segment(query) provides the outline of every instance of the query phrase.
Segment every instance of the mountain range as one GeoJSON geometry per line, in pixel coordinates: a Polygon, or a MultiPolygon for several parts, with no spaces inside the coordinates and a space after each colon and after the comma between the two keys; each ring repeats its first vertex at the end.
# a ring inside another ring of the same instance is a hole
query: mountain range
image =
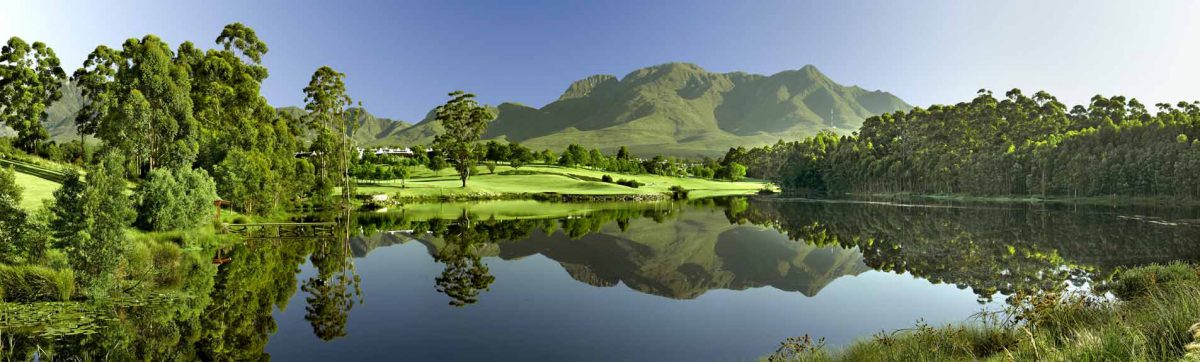
{"type": "MultiPolygon", "coordinates": [[[[669,63],[636,70],[620,78],[613,75],[594,75],[571,83],[558,99],[540,108],[509,102],[490,107],[497,116],[490,124],[484,139],[518,142],[535,149],[549,148],[558,151],[573,143],[610,152],[627,145],[634,153],[651,155],[718,156],[732,146],[754,146],[804,137],[826,128],[844,134],[856,130],[866,118],[885,113],[908,110],[913,107],[890,93],[840,85],[811,65],[766,76],[741,72],[713,73],[689,63],[669,63]]],[[[424,119],[414,124],[364,113],[353,139],[368,146],[397,146],[428,145],[443,129],[430,110],[424,119]]],[[[75,86],[69,86],[61,100],[50,107],[47,125],[53,138],[60,141],[77,138],[72,118],[84,102],[75,86]]],[[[302,113],[299,107],[281,107],[280,112],[302,113]]]]}

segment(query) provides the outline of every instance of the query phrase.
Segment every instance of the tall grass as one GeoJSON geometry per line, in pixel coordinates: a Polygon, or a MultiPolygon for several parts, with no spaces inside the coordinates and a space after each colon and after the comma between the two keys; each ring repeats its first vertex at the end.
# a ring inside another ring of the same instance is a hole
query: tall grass
{"type": "Polygon", "coordinates": [[[1200,268],[1179,263],[1167,265],[1153,265],[1119,272],[1110,282],[1101,284],[1096,290],[1119,296],[1116,302],[1088,295],[1047,293],[1033,296],[1014,296],[1017,300],[1004,321],[933,327],[924,325],[859,341],[836,351],[817,346],[797,346],[786,341],[769,360],[808,361],[927,361],[994,360],[1105,361],[1160,361],[1200,357],[1200,285],[1200,268]],[[1196,350],[1197,355],[1188,355],[1189,348],[1196,350]]]}
{"type": "Polygon", "coordinates": [[[40,266],[26,265],[15,266],[5,265],[0,265],[0,297],[5,301],[15,302],[64,301],[70,300],[74,294],[76,285],[74,272],[70,269],[58,270],[40,266]]]}

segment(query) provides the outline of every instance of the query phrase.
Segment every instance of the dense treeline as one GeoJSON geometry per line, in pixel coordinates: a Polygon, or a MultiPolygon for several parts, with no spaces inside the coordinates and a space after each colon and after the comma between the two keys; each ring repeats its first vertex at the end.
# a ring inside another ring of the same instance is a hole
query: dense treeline
{"type": "Polygon", "coordinates": [[[804,140],[752,149],[731,149],[722,161],[748,164],[750,176],[773,179],[790,191],[819,191],[837,195],[847,193],[891,193],[1065,196],[1160,196],[1200,198],[1200,156],[1200,103],[1157,104],[1154,114],[1134,98],[1094,96],[1088,105],[1068,108],[1046,92],[1039,92],[1031,97],[1014,88],[1000,100],[984,89],[972,101],[882,115],[868,119],[855,135],[841,136],[826,131],[804,140]]]}
{"type": "Polygon", "coordinates": [[[215,39],[216,49],[203,49],[188,41],[174,47],[153,35],[128,39],[118,48],[99,45],[68,78],[51,48],[39,42],[29,44],[14,36],[0,53],[0,121],[18,133],[13,145],[20,150],[60,161],[72,162],[86,166],[111,153],[123,157],[124,177],[137,181],[146,180],[156,169],[187,173],[197,168],[213,179],[219,195],[233,202],[235,209],[260,215],[305,204],[324,204],[346,177],[345,153],[351,148],[344,134],[349,133],[352,101],[346,94],[344,75],[324,66],[316,71],[305,92],[307,113],[298,118],[277,112],[260,93],[262,83],[269,75],[262,61],[269,49],[250,27],[237,23],[227,25],[215,39]],[[47,106],[62,97],[61,84],[71,83],[81,91],[85,103],[74,119],[80,138],[63,146],[48,140],[44,126],[47,106]],[[103,143],[103,147],[88,151],[87,135],[103,143]],[[319,155],[310,159],[293,157],[300,150],[319,155]]]}
{"type": "MultiPolygon", "coordinates": [[[[482,163],[492,174],[498,165],[505,164],[516,169],[531,164],[556,165],[566,167],[582,167],[611,172],[630,174],[650,174],[677,177],[692,177],[738,181],[746,176],[746,167],[735,163],[723,164],[709,158],[693,161],[671,157],[655,156],[648,159],[637,158],[623,146],[615,154],[607,155],[598,149],[589,149],[572,143],[560,153],[547,149],[535,151],[516,142],[504,144],[493,140],[482,144],[476,152],[476,163],[482,163]]],[[[360,156],[353,159],[350,176],[357,180],[374,181],[401,180],[402,184],[413,172],[415,167],[421,166],[437,173],[453,164],[436,149],[427,149],[421,145],[409,148],[414,153],[404,156],[383,153],[379,154],[365,150],[360,156]]]]}

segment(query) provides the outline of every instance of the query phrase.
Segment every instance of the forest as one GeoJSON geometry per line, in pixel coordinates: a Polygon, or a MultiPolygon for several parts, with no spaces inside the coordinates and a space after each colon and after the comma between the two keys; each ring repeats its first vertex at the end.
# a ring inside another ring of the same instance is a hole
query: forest
{"type": "Polygon", "coordinates": [[[982,89],[972,101],[892,113],[866,119],[861,129],[849,136],[826,131],[802,140],[749,149],[733,147],[721,160],[725,163],[735,162],[747,165],[749,176],[774,180],[789,192],[815,192],[829,195],[906,193],[927,195],[1020,196],[1077,198],[1105,196],[1197,199],[1200,195],[1200,181],[1194,177],[1200,170],[1200,103],[1155,104],[1153,112],[1135,98],[1094,96],[1088,104],[1069,108],[1045,91],[1029,96],[1014,88],[1000,98],[982,89]]]}

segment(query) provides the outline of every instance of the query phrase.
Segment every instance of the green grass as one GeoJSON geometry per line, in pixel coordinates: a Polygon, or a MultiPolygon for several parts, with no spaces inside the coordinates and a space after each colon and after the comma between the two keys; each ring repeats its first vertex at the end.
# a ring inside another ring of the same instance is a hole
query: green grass
{"type": "Polygon", "coordinates": [[[44,200],[48,200],[53,198],[53,192],[59,188],[61,184],[17,171],[15,174],[16,183],[23,188],[21,207],[30,211],[40,208],[44,200]]]}
{"type": "Polygon", "coordinates": [[[466,188],[461,187],[461,183],[452,170],[442,170],[439,175],[423,169],[406,182],[407,188],[401,188],[401,181],[395,180],[375,184],[359,183],[358,193],[398,195],[402,197],[445,197],[464,196],[479,197],[545,193],[584,195],[652,195],[670,193],[670,187],[678,185],[690,190],[691,197],[696,198],[724,195],[737,195],[752,194],[769,185],[765,182],[757,181],[728,182],[694,178],[686,178],[652,175],[632,175],[594,170],[542,165],[533,165],[520,168],[521,173],[529,172],[534,174],[501,174],[514,169],[507,166],[498,166],[495,173],[488,173],[480,166],[482,173],[471,177],[466,188]],[[633,179],[645,185],[638,188],[634,188],[598,181],[606,173],[616,179],[633,179]]]}
{"type": "Polygon", "coordinates": [[[1130,361],[1200,360],[1200,296],[1200,269],[1186,264],[1173,264],[1164,266],[1154,265],[1130,269],[1116,275],[1113,281],[1099,285],[1098,290],[1111,292],[1119,297],[1120,301],[1107,301],[1075,294],[1050,294],[1020,298],[1019,307],[1008,311],[1015,319],[1007,321],[993,319],[989,322],[933,327],[924,325],[888,334],[881,334],[838,349],[826,348],[817,343],[796,343],[787,340],[772,359],[799,361],[936,361],[961,360],[1130,361]]]}
{"type": "Polygon", "coordinates": [[[75,278],[74,273],[71,269],[57,270],[41,266],[27,265],[12,266],[0,264],[0,300],[20,302],[55,301],[67,301],[75,294],[75,278]]]}

